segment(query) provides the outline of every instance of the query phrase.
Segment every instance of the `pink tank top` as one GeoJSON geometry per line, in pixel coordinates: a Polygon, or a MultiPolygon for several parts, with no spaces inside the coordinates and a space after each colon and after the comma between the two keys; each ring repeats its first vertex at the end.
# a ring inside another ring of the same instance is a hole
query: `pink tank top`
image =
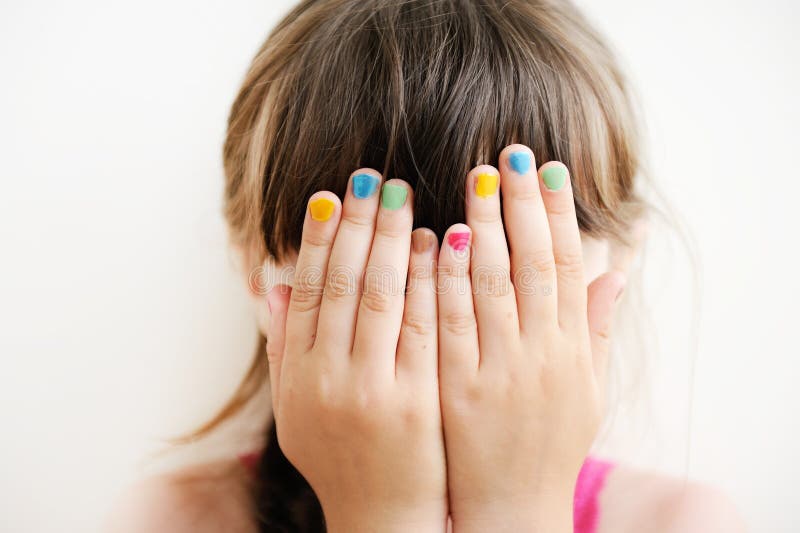
{"type": "Polygon", "coordinates": [[[596,459],[588,456],[580,471],[576,484],[573,509],[574,523],[574,533],[595,533],[598,524],[600,512],[598,501],[599,496],[604,486],[607,475],[613,467],[613,463],[596,459]]]}
{"type": "MultiPolygon", "coordinates": [[[[573,509],[574,517],[574,533],[596,533],[599,516],[598,497],[603,488],[607,475],[613,467],[612,463],[588,457],[581,468],[576,484],[573,509]]],[[[242,464],[250,470],[255,470],[261,453],[250,453],[238,456],[242,464]]]]}

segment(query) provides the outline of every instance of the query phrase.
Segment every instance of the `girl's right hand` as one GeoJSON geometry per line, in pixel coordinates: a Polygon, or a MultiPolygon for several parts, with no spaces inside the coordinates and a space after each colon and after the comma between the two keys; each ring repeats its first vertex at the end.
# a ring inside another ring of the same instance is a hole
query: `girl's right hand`
{"type": "Polygon", "coordinates": [[[277,435],[283,453],[310,483],[321,503],[329,531],[444,531],[447,519],[446,471],[437,374],[436,296],[434,279],[438,240],[429,229],[412,230],[412,190],[403,180],[390,180],[381,187],[382,178],[375,170],[363,169],[352,174],[343,206],[332,192],[316,192],[309,200],[290,299],[269,297],[272,317],[267,346],[277,435]]]}

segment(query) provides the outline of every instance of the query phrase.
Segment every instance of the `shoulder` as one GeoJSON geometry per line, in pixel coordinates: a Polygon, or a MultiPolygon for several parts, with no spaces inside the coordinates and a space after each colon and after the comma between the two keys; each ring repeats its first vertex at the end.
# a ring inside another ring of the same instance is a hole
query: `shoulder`
{"type": "Polygon", "coordinates": [[[620,466],[613,469],[606,480],[605,487],[600,496],[601,515],[598,533],[612,532],[616,533],[648,531],[654,533],[738,533],[746,531],[743,521],[731,500],[721,491],[705,484],[674,478],[640,470],[620,466]]]}
{"type": "Polygon", "coordinates": [[[125,491],[116,503],[108,517],[104,531],[108,533],[137,533],[184,532],[229,531],[237,533],[251,533],[257,530],[252,518],[254,514],[247,472],[237,460],[193,466],[140,481],[125,491]]]}

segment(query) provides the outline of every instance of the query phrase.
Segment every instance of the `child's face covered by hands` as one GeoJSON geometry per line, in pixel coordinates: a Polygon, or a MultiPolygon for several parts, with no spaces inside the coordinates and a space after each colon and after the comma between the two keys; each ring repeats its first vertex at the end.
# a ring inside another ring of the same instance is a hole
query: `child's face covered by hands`
{"type": "Polygon", "coordinates": [[[501,152],[499,169],[482,164],[466,175],[466,223],[449,227],[440,246],[434,234],[423,227],[412,232],[413,192],[403,180],[384,180],[375,170],[362,169],[351,175],[344,202],[326,190],[313,194],[309,201],[298,255],[279,265],[268,261],[257,279],[266,289],[258,292],[260,326],[267,339],[273,405],[280,447],[316,491],[332,531],[357,528],[440,530],[449,513],[458,529],[489,530],[509,519],[506,530],[519,530],[526,524],[553,531],[568,528],[575,479],[600,423],[609,334],[614,313],[631,253],[602,241],[580,238],[568,168],[550,161],[537,170],[531,150],[514,144],[501,152]]]}

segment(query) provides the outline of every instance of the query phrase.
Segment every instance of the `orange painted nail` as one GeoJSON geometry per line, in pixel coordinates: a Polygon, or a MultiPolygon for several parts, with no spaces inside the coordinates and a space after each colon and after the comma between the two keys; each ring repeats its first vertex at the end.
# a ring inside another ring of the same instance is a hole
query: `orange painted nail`
{"type": "Polygon", "coordinates": [[[498,176],[495,174],[484,173],[477,176],[475,190],[476,194],[480,197],[488,197],[496,193],[498,182],[498,176]]]}
{"type": "Polygon", "coordinates": [[[335,203],[327,198],[317,198],[309,203],[309,209],[312,219],[316,221],[326,221],[331,217],[335,209],[335,203]]]}

